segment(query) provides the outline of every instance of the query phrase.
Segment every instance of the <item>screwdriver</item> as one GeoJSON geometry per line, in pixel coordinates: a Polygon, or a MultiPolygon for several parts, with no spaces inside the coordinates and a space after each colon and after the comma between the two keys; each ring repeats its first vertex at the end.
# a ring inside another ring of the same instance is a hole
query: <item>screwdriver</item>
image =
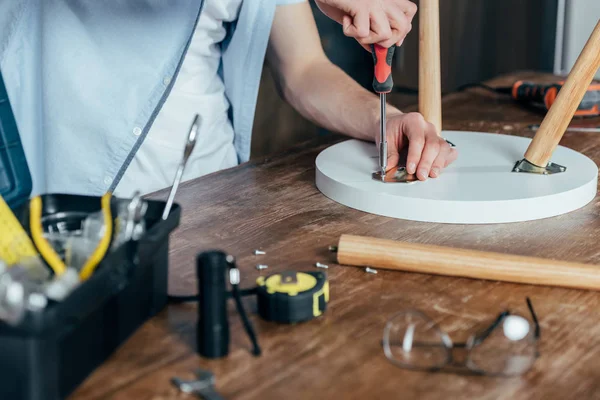
{"type": "Polygon", "coordinates": [[[384,181],[387,169],[387,148],[386,125],[386,94],[391,92],[393,87],[393,81],[391,71],[392,62],[395,48],[395,45],[387,48],[374,43],[371,47],[374,63],[374,69],[373,88],[375,92],[380,94],[380,134],[379,157],[379,162],[381,179],[384,181]]]}

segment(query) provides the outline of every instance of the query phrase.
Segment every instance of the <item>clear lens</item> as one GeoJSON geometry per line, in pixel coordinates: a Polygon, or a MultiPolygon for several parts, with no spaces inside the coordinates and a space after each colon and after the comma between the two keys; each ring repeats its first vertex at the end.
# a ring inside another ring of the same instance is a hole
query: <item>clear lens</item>
{"type": "Polygon", "coordinates": [[[390,319],[384,328],[383,345],[386,356],[391,361],[404,367],[419,369],[429,369],[442,367],[449,361],[451,344],[448,339],[431,319],[418,311],[409,311],[397,314],[390,319]]]}
{"type": "Polygon", "coordinates": [[[497,375],[521,375],[531,368],[537,356],[537,341],[535,337],[535,326],[526,319],[517,315],[509,315],[485,338],[481,342],[474,338],[470,343],[471,348],[468,361],[469,367],[488,374],[497,375]]]}

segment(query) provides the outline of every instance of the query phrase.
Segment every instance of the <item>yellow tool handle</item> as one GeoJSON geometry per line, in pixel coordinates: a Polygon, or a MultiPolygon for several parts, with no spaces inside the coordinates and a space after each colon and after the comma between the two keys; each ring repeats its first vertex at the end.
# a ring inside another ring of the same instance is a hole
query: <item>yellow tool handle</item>
{"type": "Polygon", "coordinates": [[[0,195],[0,258],[10,266],[30,257],[37,257],[38,254],[28,235],[4,199],[0,195]]]}
{"type": "Polygon", "coordinates": [[[596,290],[600,290],[600,266],[539,258],[498,253],[403,242],[350,235],[342,235],[339,242],[337,257],[340,265],[371,266],[378,268],[430,274],[453,276],[531,284],[596,290]]]}
{"type": "Polygon", "coordinates": [[[34,243],[43,259],[53,271],[56,276],[62,275],[65,271],[66,267],[63,261],[44,237],[42,222],[42,200],[40,196],[35,196],[30,201],[30,232],[34,243]]]}
{"type": "Polygon", "coordinates": [[[80,272],[80,276],[81,280],[85,280],[89,278],[94,271],[96,267],[102,260],[108,251],[113,233],[113,221],[110,207],[111,197],[111,193],[109,191],[101,198],[103,218],[104,216],[105,233],[96,248],[82,268],[80,272]]]}
{"type": "MultiPolygon", "coordinates": [[[[57,276],[62,275],[66,270],[66,265],[54,249],[44,237],[42,223],[42,200],[40,196],[36,196],[30,200],[30,231],[34,242],[40,254],[57,276]]],[[[105,233],[97,246],[79,272],[80,280],[86,280],[91,276],[98,264],[102,261],[108,250],[111,242],[113,231],[113,223],[111,209],[111,200],[112,194],[108,191],[101,199],[101,209],[103,214],[105,229],[105,233]]]]}

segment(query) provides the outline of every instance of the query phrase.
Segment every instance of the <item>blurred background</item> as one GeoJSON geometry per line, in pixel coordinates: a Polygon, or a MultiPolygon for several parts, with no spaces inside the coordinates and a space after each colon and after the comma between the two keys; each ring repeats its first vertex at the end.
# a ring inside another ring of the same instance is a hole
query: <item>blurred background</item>
{"type": "MultiPolygon", "coordinates": [[[[572,66],[600,17],[600,0],[440,0],[440,24],[442,79],[442,93],[452,91],[464,84],[483,81],[508,72],[531,70],[566,75],[572,66]]],[[[329,133],[308,122],[278,97],[268,66],[264,67],[254,125],[252,145],[252,159],[284,150],[300,142],[329,133]]],[[[325,51],[332,62],[339,66],[364,87],[371,90],[373,63],[371,55],[353,40],[344,36],[339,25],[322,14],[312,0],[310,0],[325,51]]],[[[418,49],[419,13],[413,19],[413,28],[402,47],[397,50],[394,58],[393,75],[395,84],[416,89],[418,85],[418,49]]],[[[417,95],[394,95],[393,103],[400,108],[418,103],[417,95]]],[[[419,0],[413,0],[418,6],[419,0]]]]}

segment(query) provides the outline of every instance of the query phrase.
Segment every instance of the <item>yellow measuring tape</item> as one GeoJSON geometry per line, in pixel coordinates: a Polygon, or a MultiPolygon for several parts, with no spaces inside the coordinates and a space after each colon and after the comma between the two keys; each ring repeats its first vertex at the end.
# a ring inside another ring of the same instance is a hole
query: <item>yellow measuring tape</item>
{"type": "Polygon", "coordinates": [[[31,257],[37,257],[38,253],[35,247],[31,241],[28,235],[4,199],[0,195],[0,258],[9,265],[15,264],[24,259],[31,257]]]}

